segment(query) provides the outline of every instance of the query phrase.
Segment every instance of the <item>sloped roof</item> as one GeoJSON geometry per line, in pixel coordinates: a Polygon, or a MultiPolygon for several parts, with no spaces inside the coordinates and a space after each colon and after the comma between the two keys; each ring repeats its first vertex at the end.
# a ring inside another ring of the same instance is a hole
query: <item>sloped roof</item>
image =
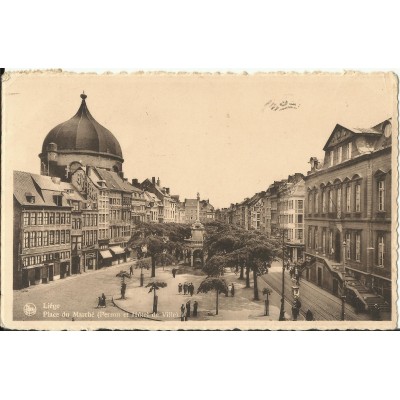
{"type": "MultiPolygon", "coordinates": [[[[344,129],[355,135],[375,135],[379,136],[383,133],[377,130],[378,129],[370,128],[362,128],[364,127],[353,128],[347,127],[341,124],[336,124],[325,145],[323,148],[324,151],[326,151],[331,143],[332,139],[338,130],[343,129],[344,129]]],[[[377,126],[380,124],[376,125],[377,126]]]]}
{"type": "Polygon", "coordinates": [[[35,206],[46,206],[59,207],[55,202],[54,195],[62,195],[62,201],[61,206],[66,207],[70,206],[68,202],[72,195],[76,197],[77,200],[83,200],[83,198],[79,195],[71,184],[63,182],[59,184],[52,181],[51,177],[38,175],[20,171],[14,171],[14,180],[13,184],[14,186],[13,190],[15,199],[22,205],[32,205],[27,198],[27,194],[31,195],[35,197],[35,206]],[[70,194],[63,192],[67,189],[74,190],[74,194],[70,194]]]}
{"type": "Polygon", "coordinates": [[[123,180],[116,172],[97,167],[95,169],[100,177],[105,181],[108,188],[108,189],[113,190],[118,190],[127,192],[131,192],[133,191],[133,187],[129,183],[129,182],[123,180]]]}

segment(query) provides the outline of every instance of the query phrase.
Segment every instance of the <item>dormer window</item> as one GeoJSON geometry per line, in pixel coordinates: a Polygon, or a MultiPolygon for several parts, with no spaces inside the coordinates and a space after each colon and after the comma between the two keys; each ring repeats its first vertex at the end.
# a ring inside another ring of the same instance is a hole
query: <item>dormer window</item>
{"type": "Polygon", "coordinates": [[[62,206],[62,195],[55,195],[54,197],[54,201],[57,206],[62,206]]]}
{"type": "Polygon", "coordinates": [[[28,203],[34,204],[35,202],[35,196],[31,193],[26,193],[25,195],[28,203]]]}
{"type": "Polygon", "coordinates": [[[329,160],[329,165],[331,168],[334,164],[334,151],[330,151],[329,160]]]}

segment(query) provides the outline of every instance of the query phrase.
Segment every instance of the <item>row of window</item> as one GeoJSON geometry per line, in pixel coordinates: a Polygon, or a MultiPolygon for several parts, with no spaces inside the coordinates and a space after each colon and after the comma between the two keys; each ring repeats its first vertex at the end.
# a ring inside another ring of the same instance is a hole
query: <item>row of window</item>
{"type": "Polygon", "coordinates": [[[25,257],[22,260],[23,266],[25,267],[33,265],[39,265],[49,261],[70,259],[70,253],[71,252],[67,251],[66,252],[54,253],[25,257]]]}
{"type": "Polygon", "coordinates": [[[303,223],[303,214],[299,214],[293,215],[294,214],[291,214],[287,215],[280,215],[279,218],[279,223],[283,224],[296,223],[296,224],[299,223],[299,224],[303,223]]]}
{"type": "Polygon", "coordinates": [[[351,142],[343,146],[338,146],[335,150],[331,150],[329,153],[329,166],[331,167],[334,165],[342,163],[344,161],[351,159],[352,155],[352,144],[351,142]]]}
{"type": "Polygon", "coordinates": [[[71,214],[63,212],[23,212],[23,225],[26,226],[46,225],[50,225],[71,224],[71,214]]]}
{"type": "Polygon", "coordinates": [[[285,229],[285,234],[288,240],[303,240],[303,229],[285,229]]]}
{"type": "Polygon", "coordinates": [[[342,197],[343,193],[341,185],[334,188],[329,188],[322,190],[322,195],[320,199],[320,191],[311,191],[308,195],[308,208],[307,212],[310,214],[313,213],[317,214],[320,212],[324,213],[341,212],[361,212],[361,183],[357,183],[354,185],[348,184],[344,186],[344,199],[342,197]],[[344,200],[344,208],[342,205],[342,200],[344,200]]]}
{"type": "Polygon", "coordinates": [[[59,230],[53,231],[43,231],[24,232],[23,247],[26,248],[32,248],[52,245],[59,244],[66,244],[70,243],[70,230],[59,230]]]}
{"type": "MultiPolygon", "coordinates": [[[[308,213],[319,213],[321,209],[321,213],[332,212],[344,212],[348,213],[353,212],[361,212],[361,183],[358,182],[354,184],[350,183],[322,190],[322,199],[320,199],[319,191],[310,191],[308,195],[308,213]]],[[[377,205],[377,209],[380,213],[386,210],[386,206],[385,204],[387,195],[386,192],[387,190],[385,180],[381,179],[376,181],[377,205]]]]}
{"type": "Polygon", "coordinates": [[[126,221],[130,221],[131,215],[130,211],[115,210],[111,210],[109,216],[111,221],[120,220],[126,221]]]}
{"type": "Polygon", "coordinates": [[[82,237],[82,242],[83,246],[88,246],[92,245],[97,244],[97,230],[89,230],[91,231],[87,231],[83,232],[82,237]]]}
{"type": "Polygon", "coordinates": [[[285,200],[280,202],[280,209],[285,211],[287,210],[291,210],[302,211],[304,203],[303,200],[285,200]]]}
{"type": "MultiPolygon", "coordinates": [[[[322,234],[320,234],[320,230],[316,227],[309,227],[308,234],[308,248],[317,251],[322,251],[322,254],[328,254],[332,256],[336,253],[334,246],[338,244],[334,242],[334,234],[332,230],[322,229],[322,234]]],[[[361,261],[361,231],[355,231],[347,230],[344,235],[345,251],[345,258],[348,260],[352,260],[357,262],[361,261]]],[[[377,245],[376,262],[378,266],[383,267],[385,260],[386,254],[385,233],[379,233],[377,237],[377,245]]],[[[339,246],[343,246],[342,242],[339,246]]]]}

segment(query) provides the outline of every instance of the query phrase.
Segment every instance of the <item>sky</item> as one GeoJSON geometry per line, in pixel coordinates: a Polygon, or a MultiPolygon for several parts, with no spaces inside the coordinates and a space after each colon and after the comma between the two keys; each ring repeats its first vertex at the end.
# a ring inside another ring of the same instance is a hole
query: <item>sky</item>
{"type": "Polygon", "coordinates": [[[394,77],[388,73],[306,74],[115,74],[38,72],[25,74],[13,73],[5,77],[3,89],[3,139],[6,173],[17,170],[39,173],[39,155],[44,138],[52,128],[72,117],[81,105],[80,93],[84,90],[87,95],[86,103],[93,117],[114,134],[121,146],[124,158],[123,171],[128,179],[137,178],[142,182],[145,178],[160,177],[162,186],[169,187],[172,194],[179,194],[181,199],[195,198],[197,192],[216,207],[226,207],[267,188],[275,180],[280,180],[296,172],[307,173],[311,156],[323,157],[322,149],[337,123],[350,127],[370,127],[394,115],[397,95],[394,77]]]}

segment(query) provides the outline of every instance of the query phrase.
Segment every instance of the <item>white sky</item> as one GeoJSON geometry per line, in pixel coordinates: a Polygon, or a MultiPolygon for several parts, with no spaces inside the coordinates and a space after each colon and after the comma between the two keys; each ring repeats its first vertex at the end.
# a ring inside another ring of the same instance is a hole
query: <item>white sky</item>
{"type": "Polygon", "coordinates": [[[9,156],[12,169],[39,173],[39,155],[44,137],[56,125],[72,117],[78,109],[81,101],[79,95],[85,90],[88,108],[96,120],[110,130],[120,142],[125,160],[123,169],[128,179],[137,178],[141,181],[148,177],[159,176],[163,186],[170,187],[172,194],[178,194],[183,198],[194,198],[198,192],[216,207],[224,207],[267,188],[269,184],[296,172],[306,173],[310,156],[322,156],[322,149],[336,123],[358,127],[370,127],[393,115],[395,93],[392,79],[386,74],[308,75],[148,75],[46,74],[13,75],[4,87],[5,137],[5,153],[9,156]],[[270,100],[278,104],[285,100],[296,104],[297,108],[275,111],[264,105],[270,100]]]}

